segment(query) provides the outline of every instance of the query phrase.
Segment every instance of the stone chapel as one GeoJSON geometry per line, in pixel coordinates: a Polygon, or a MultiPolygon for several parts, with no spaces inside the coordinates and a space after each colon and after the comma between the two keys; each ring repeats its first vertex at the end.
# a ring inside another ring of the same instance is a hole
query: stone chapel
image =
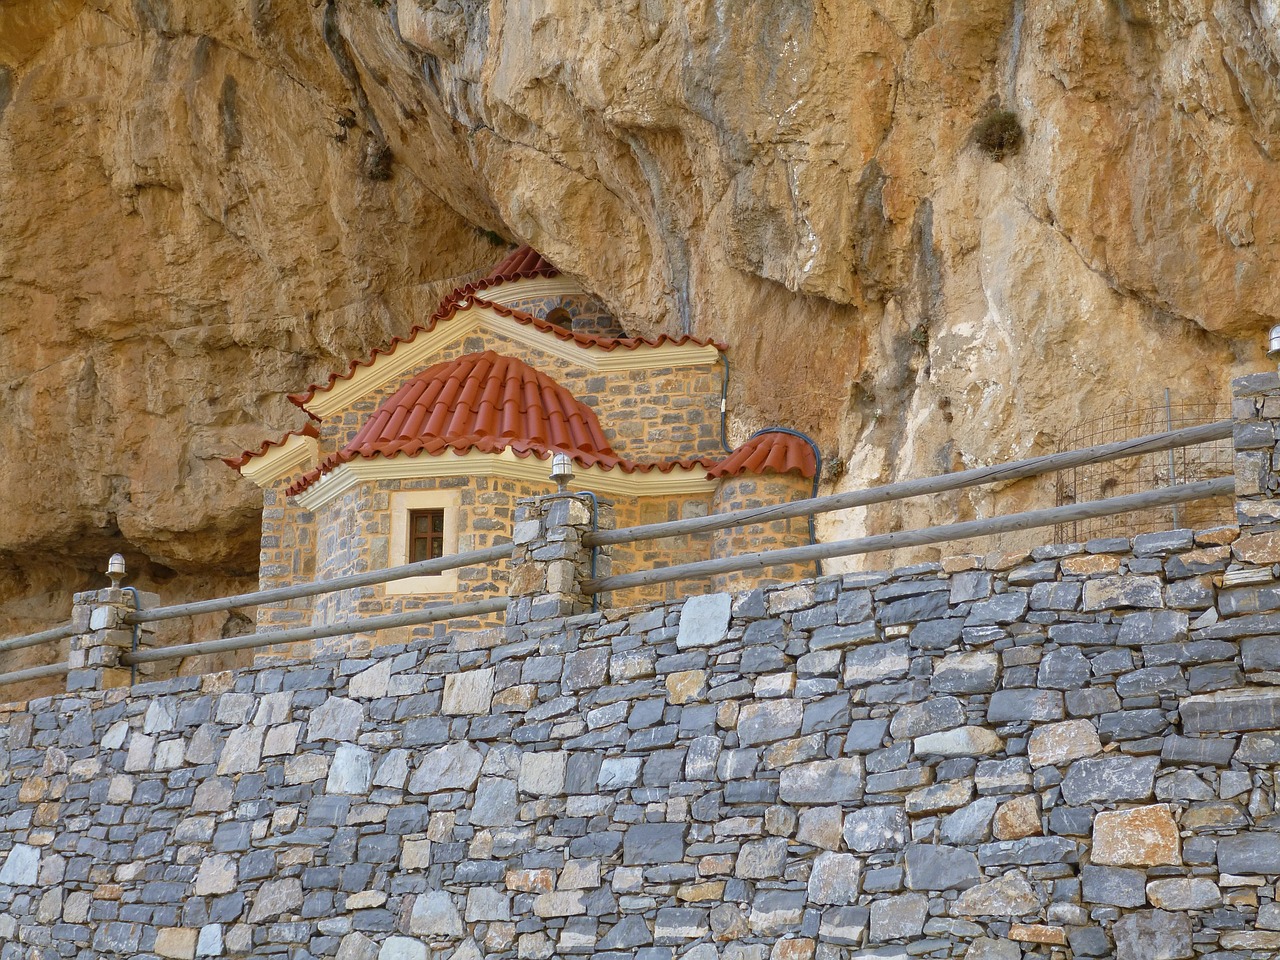
{"type": "MultiPolygon", "coordinates": [[[[811,495],[817,460],[808,441],[782,429],[764,430],[730,451],[724,432],[725,345],[689,336],[629,337],[605,305],[529,247],[520,247],[480,279],[453,290],[425,323],[290,398],[311,418],[306,426],[224,461],[263,490],[260,589],[335,577],[483,548],[510,540],[517,500],[556,491],[548,472],[556,452],[571,456],[576,474],[569,490],[589,491],[610,504],[619,527],[789,501],[811,495]]],[[[258,608],[258,629],[296,627],[505,595],[507,566],[501,562],[258,608]]],[[[810,535],[804,519],[610,547],[612,570],[621,572],[805,543],[810,535]]],[[[707,582],[632,589],[602,598],[604,606],[619,607],[684,593],[743,588],[762,578],[735,574],[707,582]]],[[[373,637],[325,642],[324,650],[361,648],[373,637]]],[[[768,580],[805,576],[800,568],[776,568],[768,580]]],[[[403,642],[405,631],[392,631],[375,642],[403,642]]],[[[413,628],[417,637],[443,626],[413,628]]],[[[473,628],[497,625],[477,619],[473,628]]]]}

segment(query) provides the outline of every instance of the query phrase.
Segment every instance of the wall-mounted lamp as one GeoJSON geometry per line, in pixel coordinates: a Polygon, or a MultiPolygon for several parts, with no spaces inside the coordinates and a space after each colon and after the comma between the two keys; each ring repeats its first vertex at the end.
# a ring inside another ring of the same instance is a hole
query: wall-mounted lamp
{"type": "Polygon", "coordinates": [[[125,559],[122,554],[116,553],[111,556],[108,563],[107,576],[112,580],[112,589],[119,589],[126,572],[125,559]]]}
{"type": "Polygon", "coordinates": [[[552,467],[549,478],[556,482],[560,493],[566,492],[568,484],[574,477],[572,458],[568,454],[558,453],[552,457],[552,467]]]}
{"type": "Polygon", "coordinates": [[[1274,325],[1269,332],[1269,336],[1267,354],[1268,358],[1275,360],[1280,360],[1280,325],[1274,325]]]}

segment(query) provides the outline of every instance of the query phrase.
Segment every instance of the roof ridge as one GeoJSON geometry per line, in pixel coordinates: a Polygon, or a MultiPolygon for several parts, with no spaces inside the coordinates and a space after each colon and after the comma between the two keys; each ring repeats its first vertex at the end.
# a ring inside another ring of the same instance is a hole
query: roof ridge
{"type": "Polygon", "coordinates": [[[563,341],[570,341],[585,349],[599,349],[610,352],[618,348],[632,350],[644,347],[656,348],[665,345],[682,346],[690,342],[696,346],[713,346],[722,353],[729,348],[723,342],[685,334],[677,337],[662,333],[655,338],[637,337],[608,337],[569,330],[525,312],[486,299],[470,292],[455,300],[453,295],[467,288],[459,288],[444,299],[425,324],[416,324],[403,336],[394,336],[385,347],[374,348],[366,358],[350,360],[345,372],[331,373],[325,383],[312,383],[301,392],[288,394],[288,399],[302,409],[319,393],[331,389],[338,381],[351,379],[361,367],[371,367],[381,356],[390,356],[401,344],[413,342],[420,333],[431,332],[440,323],[450,320],[473,305],[488,308],[521,324],[552,335],[563,341]]]}

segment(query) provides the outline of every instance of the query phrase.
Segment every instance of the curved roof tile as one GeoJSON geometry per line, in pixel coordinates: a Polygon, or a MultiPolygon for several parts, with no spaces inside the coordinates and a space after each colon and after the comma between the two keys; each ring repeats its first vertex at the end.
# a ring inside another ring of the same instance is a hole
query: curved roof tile
{"type": "Polygon", "coordinates": [[[314,438],[319,438],[319,432],[313,422],[309,422],[301,428],[287,432],[277,440],[266,440],[255,450],[246,450],[236,457],[221,458],[223,462],[233,469],[239,471],[253,459],[263,455],[271,448],[282,446],[293,436],[302,436],[314,438]]]}
{"type": "Polygon", "coordinates": [[[814,478],[816,471],[816,459],[812,448],[807,441],[792,434],[776,430],[767,430],[751,438],[733,450],[729,456],[708,471],[708,479],[717,479],[736,476],[746,473],[762,474],[768,472],[778,473],[797,472],[805,478],[814,478]]]}
{"type": "Polygon", "coordinates": [[[667,472],[712,467],[714,460],[692,459],[643,464],[620,458],[611,448],[594,412],[551,378],[519,360],[487,351],[434,365],[410,379],[372,414],[349,444],[301,478],[286,491],[290,496],[300,493],[341,464],[359,458],[437,455],[449,450],[461,455],[473,451],[492,453],[509,450],[521,457],[564,452],[584,467],[618,468],[627,473],[667,472]]]}
{"type": "Polygon", "coordinates": [[[537,277],[550,278],[560,275],[560,271],[529,245],[523,245],[511,253],[493,267],[491,271],[479,282],[489,287],[495,286],[499,283],[537,277]]]}
{"type": "Polygon", "coordinates": [[[501,315],[564,341],[571,341],[585,349],[599,349],[610,352],[618,348],[630,350],[667,344],[679,346],[689,343],[699,346],[711,345],[724,352],[728,346],[720,342],[686,335],[676,338],[664,334],[654,338],[631,337],[615,338],[572,331],[531,315],[470,294],[454,300],[456,291],[443,301],[438,309],[424,325],[414,325],[405,337],[394,337],[385,348],[377,348],[365,359],[351,361],[344,372],[330,374],[325,383],[309,385],[303,392],[287,395],[291,402],[303,408],[319,393],[331,389],[337,381],[350,379],[360,368],[373,365],[379,357],[393,354],[400,344],[412,342],[420,333],[432,331],[439,323],[448,321],[472,304],[488,308],[501,315]]]}

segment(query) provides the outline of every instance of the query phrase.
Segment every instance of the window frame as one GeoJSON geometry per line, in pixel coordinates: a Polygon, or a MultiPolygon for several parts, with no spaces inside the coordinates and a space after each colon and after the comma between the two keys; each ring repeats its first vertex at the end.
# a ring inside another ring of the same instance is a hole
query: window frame
{"type": "MultiPolygon", "coordinates": [[[[443,511],[443,557],[458,553],[459,519],[461,495],[458,490],[415,490],[390,493],[388,500],[390,515],[390,533],[385,567],[398,566],[412,562],[412,544],[411,517],[415,511],[438,510],[443,511]]],[[[458,591],[458,571],[454,569],[437,574],[406,578],[384,584],[385,594],[393,596],[449,594],[458,591]]]]}
{"type": "Polygon", "coordinates": [[[408,520],[407,543],[407,562],[415,562],[446,557],[444,539],[445,509],[440,507],[410,509],[408,520]],[[430,528],[425,532],[418,532],[418,521],[422,519],[428,520],[430,528]],[[426,556],[419,558],[417,549],[420,542],[426,542],[426,556]],[[438,519],[438,530],[435,526],[438,519]]]}

